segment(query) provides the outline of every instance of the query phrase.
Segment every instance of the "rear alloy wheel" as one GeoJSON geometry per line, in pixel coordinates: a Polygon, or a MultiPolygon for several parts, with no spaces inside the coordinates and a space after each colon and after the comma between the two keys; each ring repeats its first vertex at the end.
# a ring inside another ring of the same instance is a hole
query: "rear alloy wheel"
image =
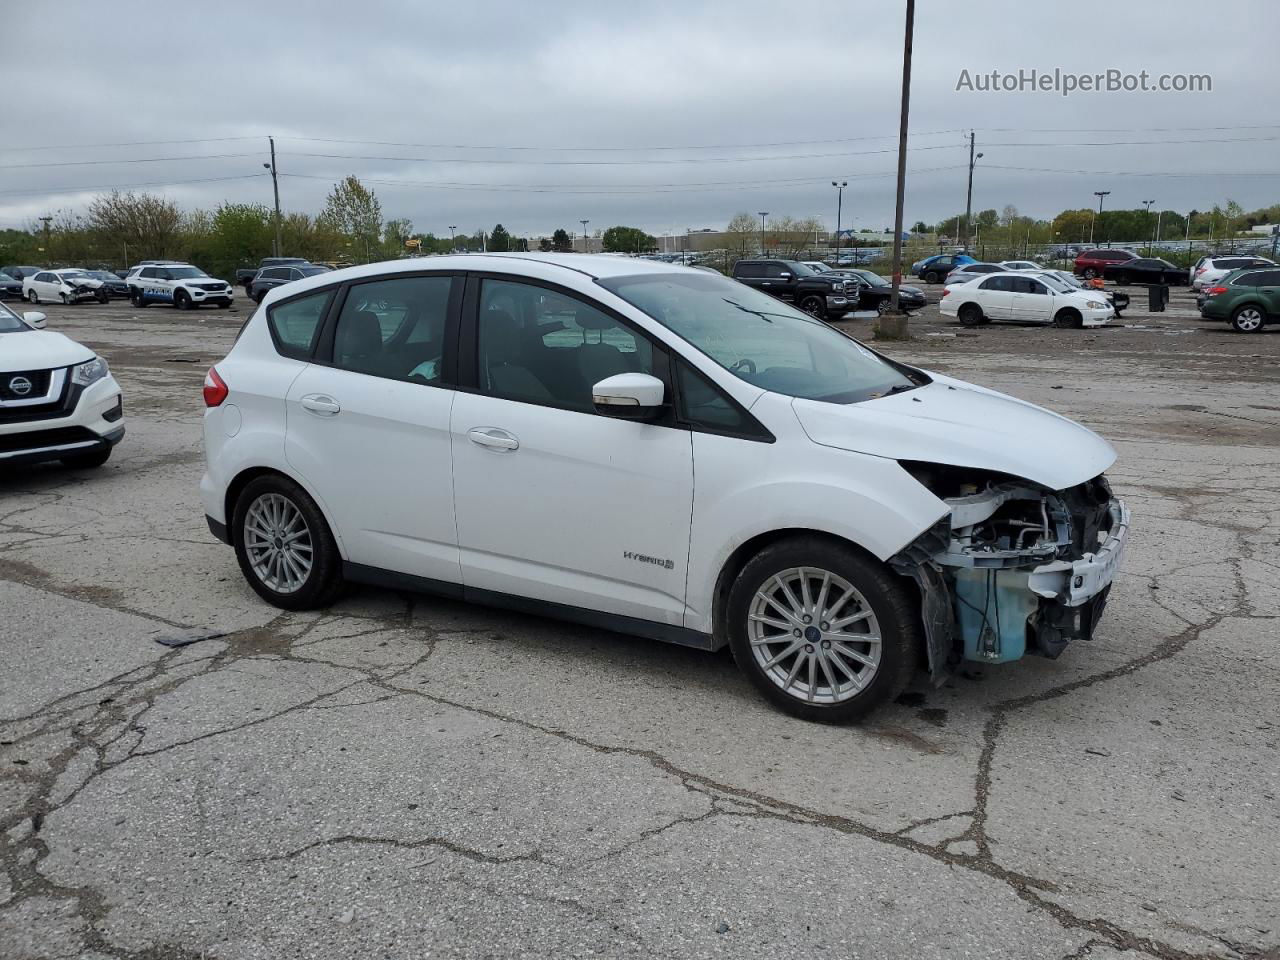
{"type": "Polygon", "coordinates": [[[327,606],[335,599],[342,586],[341,559],[325,519],[309,495],[295,482],[279,475],[266,475],[251,481],[241,493],[232,512],[235,549],[242,572],[253,589],[268,602],[283,609],[298,610],[327,606]]]}
{"type": "Polygon", "coordinates": [[[825,320],[826,316],[826,311],[824,299],[820,296],[815,295],[811,295],[802,299],[800,303],[801,310],[807,314],[819,320],[825,320]]]}
{"type": "Polygon", "coordinates": [[[1083,324],[1082,316],[1078,311],[1072,308],[1064,308],[1055,315],[1053,322],[1054,326],[1060,328],[1081,328],[1083,324]]]}
{"type": "Polygon", "coordinates": [[[962,325],[970,327],[975,327],[981,325],[984,321],[984,316],[980,307],[974,303],[967,303],[960,308],[957,315],[959,320],[962,325]]]}
{"type": "Polygon", "coordinates": [[[177,290],[174,295],[174,304],[177,309],[184,310],[192,309],[193,303],[189,295],[184,290],[177,290]]]}
{"type": "Polygon", "coordinates": [[[1260,308],[1254,305],[1246,305],[1239,308],[1233,313],[1230,323],[1233,330],[1242,333],[1259,333],[1266,322],[1260,308]]]}
{"type": "Polygon", "coordinates": [[[1083,271],[1082,275],[1084,279],[1091,280],[1097,277],[1097,273],[1095,269],[1091,268],[1087,268],[1083,271]]]}
{"type": "Polygon", "coordinates": [[[820,537],[803,537],[772,544],[747,563],[733,584],[728,604],[730,642],[735,660],[761,693],[777,706],[804,719],[835,722],[856,719],[901,692],[910,680],[916,664],[918,641],[911,603],[897,578],[847,545],[820,537]]]}

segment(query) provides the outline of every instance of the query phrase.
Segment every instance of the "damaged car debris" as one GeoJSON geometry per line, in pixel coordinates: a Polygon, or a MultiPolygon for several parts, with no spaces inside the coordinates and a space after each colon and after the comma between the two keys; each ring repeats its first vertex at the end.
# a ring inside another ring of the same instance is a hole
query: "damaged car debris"
{"type": "Polygon", "coordinates": [[[1128,511],[1102,476],[1058,492],[1011,477],[916,462],[902,464],[914,478],[941,498],[951,513],[889,562],[897,571],[914,579],[922,594],[922,616],[931,675],[937,683],[961,660],[1000,663],[1018,659],[1029,652],[1054,659],[1073,641],[1091,639],[1121,559],[1129,524],[1128,511]]]}

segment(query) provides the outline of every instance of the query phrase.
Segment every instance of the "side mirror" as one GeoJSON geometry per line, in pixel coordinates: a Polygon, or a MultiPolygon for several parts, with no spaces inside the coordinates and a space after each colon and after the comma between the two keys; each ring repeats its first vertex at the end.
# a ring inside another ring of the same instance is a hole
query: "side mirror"
{"type": "Polygon", "coordinates": [[[45,329],[47,321],[46,316],[43,312],[33,312],[24,312],[23,318],[31,327],[38,329],[45,329]]]}
{"type": "Polygon", "coordinates": [[[596,411],[604,415],[622,419],[643,421],[655,419],[661,414],[664,404],[665,389],[662,381],[648,374],[638,373],[624,373],[609,377],[595,384],[592,389],[593,403],[596,411]]]}
{"type": "Polygon", "coordinates": [[[783,279],[789,279],[792,275],[788,272],[783,272],[779,273],[779,277],[783,279]]]}

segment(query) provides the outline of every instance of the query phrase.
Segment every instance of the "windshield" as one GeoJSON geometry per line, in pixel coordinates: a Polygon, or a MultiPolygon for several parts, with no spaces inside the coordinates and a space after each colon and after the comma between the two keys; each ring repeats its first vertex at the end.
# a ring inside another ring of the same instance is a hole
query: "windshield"
{"type": "Polygon", "coordinates": [[[918,385],[881,357],[858,342],[763,293],[726,278],[704,274],[664,273],[597,279],[598,283],[658,321],[741,379],[763,389],[794,397],[841,403],[856,402],[907,389],[918,385]]]}
{"type": "Polygon", "coordinates": [[[27,331],[31,329],[14,313],[2,304],[0,304],[0,333],[10,333],[27,331]]]}
{"type": "Polygon", "coordinates": [[[203,271],[194,267],[172,267],[166,269],[169,279],[179,280],[196,278],[209,276],[203,271]]]}
{"type": "Polygon", "coordinates": [[[1041,280],[1056,292],[1063,293],[1072,292],[1073,288],[1067,284],[1062,279],[1050,274],[1039,274],[1041,280]]]}
{"type": "Polygon", "coordinates": [[[69,279],[74,278],[81,278],[90,276],[84,270],[65,270],[59,272],[58,276],[69,279]]]}
{"type": "Polygon", "coordinates": [[[0,282],[17,282],[15,279],[6,273],[0,272],[0,282]]]}
{"type": "Polygon", "coordinates": [[[873,286],[891,286],[891,284],[884,278],[868,270],[858,269],[851,272],[862,278],[873,286]]]}

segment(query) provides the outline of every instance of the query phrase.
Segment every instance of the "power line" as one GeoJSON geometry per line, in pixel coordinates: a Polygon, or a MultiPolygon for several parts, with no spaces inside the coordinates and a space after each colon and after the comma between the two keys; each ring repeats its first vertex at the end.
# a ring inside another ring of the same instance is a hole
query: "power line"
{"type": "Polygon", "coordinates": [[[1280,171],[1260,172],[1179,172],[1108,171],[1029,167],[992,164],[984,164],[985,168],[1016,171],[1061,174],[1077,174],[1095,176],[1167,177],[1174,178],[1219,178],[1223,177],[1258,178],[1280,177],[1280,171]]]}
{"type": "Polygon", "coordinates": [[[77,161],[40,162],[0,165],[0,169],[44,168],[142,163],[172,162],[177,161],[257,157],[259,153],[242,153],[238,154],[206,155],[194,155],[171,157],[141,158],[129,158],[77,161]]]}
{"type": "Polygon", "coordinates": [[[107,184],[66,187],[43,188],[28,190],[0,190],[0,195],[42,195],[60,193],[72,193],[99,190],[110,190],[131,189],[136,187],[181,185],[251,179],[270,175],[266,173],[255,173],[255,174],[183,180],[154,181],[124,184],[107,184]]]}
{"type": "Polygon", "coordinates": [[[126,142],[52,145],[4,146],[0,152],[7,152],[72,149],[89,149],[137,146],[185,144],[225,142],[265,139],[265,135],[237,136],[233,137],[138,141],[126,142]]]}

